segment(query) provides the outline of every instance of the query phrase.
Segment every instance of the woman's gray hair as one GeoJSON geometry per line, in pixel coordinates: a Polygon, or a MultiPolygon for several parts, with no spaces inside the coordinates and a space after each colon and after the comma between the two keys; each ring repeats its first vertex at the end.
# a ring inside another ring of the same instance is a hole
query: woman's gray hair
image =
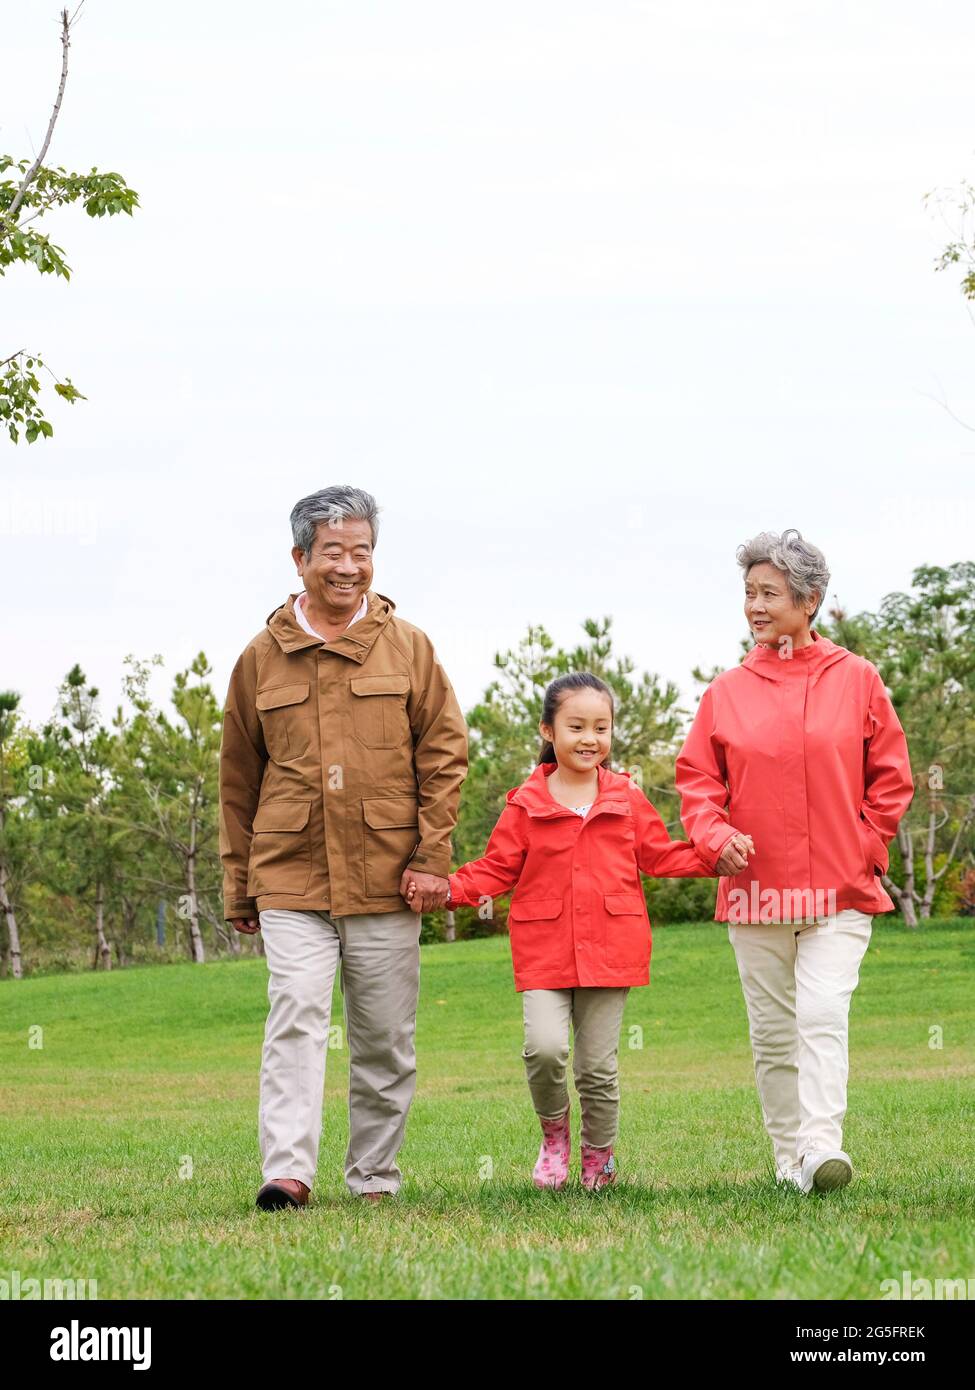
{"type": "Polygon", "coordinates": [[[746,578],[753,565],[767,563],[784,572],[794,604],[800,606],[809,600],[816,591],[820,599],[809,621],[814,621],[822,606],[831,576],[825,557],[819,549],[803,539],[799,530],[790,527],[780,535],[774,532],[762,532],[739,547],[737,551],[737,560],[746,578]]]}
{"type": "Polygon", "coordinates": [[[378,537],[378,506],[374,497],[364,490],[345,485],[335,485],[306,496],[294,506],[290,518],[294,545],[300,547],[305,557],[309,556],[315,541],[319,524],[325,522],[339,530],[343,519],[361,519],[369,522],[374,548],[378,537]]]}

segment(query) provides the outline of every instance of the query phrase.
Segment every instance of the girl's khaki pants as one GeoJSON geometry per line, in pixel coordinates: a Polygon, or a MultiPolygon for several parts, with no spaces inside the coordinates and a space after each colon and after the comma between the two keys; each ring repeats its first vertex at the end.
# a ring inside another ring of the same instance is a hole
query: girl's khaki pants
{"type": "Polygon", "coordinates": [[[555,990],[535,989],[523,991],[525,1041],[523,1052],[528,1082],[536,1114],[545,1119],[561,1117],[570,1103],[566,1079],[570,1050],[570,1027],[574,1036],[573,1073],[582,1113],[582,1142],[600,1148],[612,1145],[616,1139],[619,1107],[618,1050],[623,1011],[629,988],[596,987],[555,990]]]}

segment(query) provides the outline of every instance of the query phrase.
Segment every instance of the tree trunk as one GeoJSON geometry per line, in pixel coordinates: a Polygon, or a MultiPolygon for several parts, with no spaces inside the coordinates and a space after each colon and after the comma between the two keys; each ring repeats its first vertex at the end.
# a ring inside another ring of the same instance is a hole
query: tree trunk
{"type": "Polygon", "coordinates": [[[932,804],[929,810],[928,832],[926,838],[924,858],[925,876],[925,890],[920,906],[919,916],[923,920],[929,919],[939,875],[935,875],[934,864],[936,821],[936,807],[932,804]]]}
{"type": "Polygon", "coordinates": [[[208,921],[212,924],[219,948],[222,942],[231,954],[240,956],[240,946],[239,933],[227,924],[213,912],[209,899],[204,898],[202,904],[202,910],[208,921]]]}
{"type": "Polygon", "coordinates": [[[3,912],[5,917],[8,935],[10,968],[11,977],[17,979],[22,978],[22,962],[18,929],[14,909],[7,890],[8,875],[5,864],[0,861],[0,908],[3,912]]]}
{"type": "Polygon", "coordinates": [[[186,877],[189,900],[189,923],[192,955],[195,963],[205,963],[205,950],[199,922],[199,911],[196,888],[196,860],[197,820],[194,812],[191,821],[191,832],[190,847],[186,863],[186,877]]]}
{"type": "Polygon", "coordinates": [[[446,913],[445,940],[449,942],[456,942],[456,930],[455,915],[453,911],[448,909],[446,913]]]}
{"type": "Polygon", "coordinates": [[[112,967],[111,952],[104,930],[104,887],[100,880],[97,886],[96,907],[96,969],[99,958],[104,969],[110,971],[112,967]]]}
{"type": "Polygon", "coordinates": [[[132,958],[132,943],[135,931],[136,908],[127,896],[122,896],[122,918],[119,933],[115,940],[117,962],[120,967],[125,966],[132,958]]]}
{"type": "Polygon", "coordinates": [[[904,874],[903,886],[898,885],[887,875],[883,875],[882,882],[900,910],[906,925],[915,929],[918,925],[916,906],[917,896],[914,883],[913,841],[903,820],[898,826],[897,833],[898,844],[900,849],[904,874]]]}

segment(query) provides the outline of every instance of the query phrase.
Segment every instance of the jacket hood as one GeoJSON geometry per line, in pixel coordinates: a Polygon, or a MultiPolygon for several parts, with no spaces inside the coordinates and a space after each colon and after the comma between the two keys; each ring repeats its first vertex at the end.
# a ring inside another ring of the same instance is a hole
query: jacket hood
{"type": "MultiPolygon", "coordinates": [[[[557,763],[537,764],[531,775],[518,787],[509,790],[506,796],[507,803],[523,806],[530,815],[535,817],[575,813],[554,800],[547,786],[547,779],[556,769],[557,763]]],[[[621,809],[629,807],[630,774],[626,772],[618,773],[599,765],[597,799],[602,804],[617,803],[621,809]]]]}
{"type": "Polygon", "coordinates": [[[294,605],[299,594],[291,594],[285,603],[273,610],[266,620],[267,629],[283,651],[289,653],[313,646],[325,647],[359,663],[363,662],[395,610],[395,602],[374,590],[367,590],[367,613],[343,633],[333,640],[327,642],[306,632],[295,616],[294,605]]]}
{"type": "Polygon", "coordinates": [[[812,640],[807,646],[793,649],[789,658],[781,658],[778,647],[755,644],[741,663],[741,668],[750,671],[763,678],[778,682],[784,681],[801,670],[808,674],[812,682],[816,681],[825,669],[852,656],[849,650],[834,643],[812,628],[811,633],[812,640]]]}

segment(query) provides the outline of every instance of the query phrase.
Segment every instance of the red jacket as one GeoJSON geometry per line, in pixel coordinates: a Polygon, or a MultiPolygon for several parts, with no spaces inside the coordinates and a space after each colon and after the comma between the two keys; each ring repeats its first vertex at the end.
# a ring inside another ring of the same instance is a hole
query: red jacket
{"type": "Polygon", "coordinates": [[[721,673],[707,688],[676,764],[676,783],[682,797],[682,821],[692,842],[712,863],[734,831],[751,834],[756,848],[742,874],[720,878],[714,919],[741,923],[803,920],[807,902],[817,916],[853,907],[871,915],[894,909],[880,876],[888,867],[887,845],[913,796],[913,780],[905,735],[876,667],[814,632],[813,642],[782,660],[777,649],[756,645],[739,666],[721,673]]]}
{"type": "Polygon", "coordinates": [[[539,764],[522,785],[508,791],[505,805],[482,856],[449,875],[451,905],[484,903],[515,888],[508,915],[516,990],[647,985],[652,935],[639,873],[662,877],[705,877],[714,873],[687,842],[671,840],[658,813],[627,773],[616,773],[599,766],[597,798],[584,818],[554,800],[546,780],[557,764],[539,764]]]}

